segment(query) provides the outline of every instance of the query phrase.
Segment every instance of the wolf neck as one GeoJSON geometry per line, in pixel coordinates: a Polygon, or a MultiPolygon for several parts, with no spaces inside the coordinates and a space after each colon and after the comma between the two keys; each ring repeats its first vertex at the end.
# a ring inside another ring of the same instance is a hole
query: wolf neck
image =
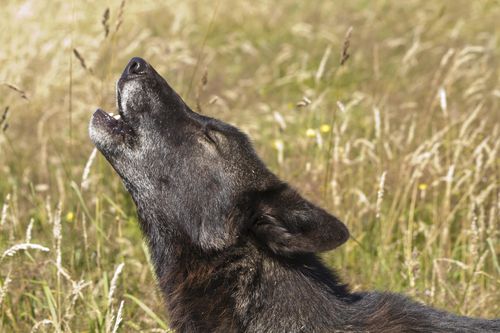
{"type": "Polygon", "coordinates": [[[141,210],[137,204],[138,209],[137,210],[139,221],[139,225],[146,242],[148,246],[150,258],[158,278],[165,274],[168,269],[174,266],[176,259],[176,255],[179,251],[180,240],[174,229],[166,223],[162,223],[161,219],[153,212],[141,210]]]}
{"type": "Polygon", "coordinates": [[[157,220],[150,215],[147,217],[140,214],[140,225],[149,246],[151,261],[154,267],[159,286],[163,292],[168,309],[169,319],[171,327],[180,332],[206,332],[217,331],[217,327],[229,328],[224,332],[235,332],[233,319],[226,310],[235,308],[229,293],[230,289],[221,280],[221,275],[211,274],[225,262],[219,257],[205,254],[192,244],[186,235],[173,228],[169,229],[172,223],[167,223],[163,220],[157,220]],[[207,318],[218,318],[210,322],[207,318]]]}

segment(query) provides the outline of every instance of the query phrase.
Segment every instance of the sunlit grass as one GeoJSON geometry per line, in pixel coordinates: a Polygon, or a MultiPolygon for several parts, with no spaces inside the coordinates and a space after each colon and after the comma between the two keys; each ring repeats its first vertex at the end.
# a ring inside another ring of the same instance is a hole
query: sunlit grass
{"type": "Polygon", "coordinates": [[[0,23],[0,281],[0,332],[66,332],[163,331],[168,320],[136,221],[134,206],[118,179],[102,156],[93,154],[87,134],[88,119],[97,106],[114,112],[114,84],[130,56],[144,56],[195,109],[239,126],[251,136],[260,155],[274,172],[294,185],[299,191],[346,222],[353,237],[346,245],[322,256],[355,289],[381,289],[403,292],[434,306],[467,315],[498,318],[500,310],[499,220],[500,212],[500,53],[497,28],[500,6],[496,1],[457,1],[449,5],[418,0],[396,1],[307,2],[241,1],[96,2],[6,1],[0,23]]]}

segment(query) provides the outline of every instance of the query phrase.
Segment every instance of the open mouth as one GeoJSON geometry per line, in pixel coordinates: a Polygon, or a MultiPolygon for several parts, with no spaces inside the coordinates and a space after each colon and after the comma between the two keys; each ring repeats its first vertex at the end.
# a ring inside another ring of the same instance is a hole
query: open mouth
{"type": "Polygon", "coordinates": [[[98,148],[101,148],[107,151],[114,150],[123,143],[129,142],[133,137],[134,132],[132,128],[125,120],[122,116],[120,109],[118,114],[108,113],[99,108],[93,114],[90,126],[90,136],[98,148]]]}
{"type": "Polygon", "coordinates": [[[94,113],[92,121],[94,125],[98,126],[107,130],[110,134],[117,135],[123,135],[132,134],[132,128],[127,123],[123,116],[122,110],[118,107],[118,114],[110,113],[106,112],[99,108],[94,113]]]}

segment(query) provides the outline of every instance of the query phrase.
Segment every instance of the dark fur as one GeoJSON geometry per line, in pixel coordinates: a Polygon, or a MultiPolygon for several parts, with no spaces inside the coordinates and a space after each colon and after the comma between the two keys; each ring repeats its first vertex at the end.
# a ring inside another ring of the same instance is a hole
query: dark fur
{"type": "Polygon", "coordinates": [[[117,101],[122,120],[115,120],[101,110],[95,112],[89,128],[91,139],[121,177],[136,204],[141,228],[149,245],[153,264],[168,307],[172,328],[182,332],[500,332],[500,321],[460,317],[419,304],[400,295],[387,293],[351,293],[314,253],[333,249],[345,242],[349,235],[346,227],[338,219],[304,199],[299,194],[269,171],[255,153],[247,137],[235,128],[220,121],[194,113],[156,71],[142,59],[133,58],[117,83],[117,101]]]}

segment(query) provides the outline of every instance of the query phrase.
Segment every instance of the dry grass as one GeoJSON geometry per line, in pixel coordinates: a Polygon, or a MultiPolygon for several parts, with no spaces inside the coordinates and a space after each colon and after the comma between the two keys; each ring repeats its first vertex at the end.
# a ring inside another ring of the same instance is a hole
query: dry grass
{"type": "Polygon", "coordinates": [[[0,332],[70,332],[165,331],[167,320],[136,222],[134,208],[117,177],[100,154],[93,156],[86,129],[90,115],[98,105],[108,110],[114,109],[114,83],[130,56],[140,55],[150,61],[192,105],[204,113],[235,123],[251,135],[260,154],[275,172],[299,188],[301,192],[345,220],[354,238],[340,249],[323,255],[357,289],[382,289],[405,292],[426,303],[465,315],[499,317],[500,133],[500,60],[498,25],[500,7],[497,1],[457,1],[449,5],[424,1],[365,1],[309,3],[300,1],[224,1],[210,2],[184,1],[152,2],[38,1],[4,2],[0,31],[0,207],[0,332]]]}

